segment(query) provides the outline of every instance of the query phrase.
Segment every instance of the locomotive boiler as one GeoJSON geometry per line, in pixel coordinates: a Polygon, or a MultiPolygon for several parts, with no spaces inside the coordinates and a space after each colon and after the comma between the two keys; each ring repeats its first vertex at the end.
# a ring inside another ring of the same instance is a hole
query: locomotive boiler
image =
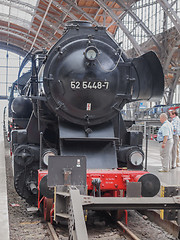
{"type": "Polygon", "coordinates": [[[133,101],[144,100],[156,101],[162,97],[164,86],[163,70],[160,63],[154,52],[149,52],[137,58],[129,59],[118,44],[111,37],[103,27],[92,26],[89,22],[75,21],[68,23],[63,36],[51,49],[48,53],[41,51],[31,53],[32,59],[32,75],[26,86],[25,94],[21,97],[30,99],[34,108],[26,128],[12,131],[12,144],[15,188],[18,194],[32,204],[36,203],[40,204],[42,197],[53,200],[53,192],[48,186],[48,174],[51,160],[56,159],[56,164],[61,165],[61,158],[77,157],[77,168],[82,157],[86,159],[87,176],[86,187],[89,195],[108,196],[118,196],[121,189],[125,197],[127,182],[141,182],[141,196],[152,197],[158,193],[160,185],[157,177],[143,170],[144,154],[142,150],[142,133],[126,131],[126,124],[123,120],[120,112],[125,104],[133,101]]]}
{"type": "Polygon", "coordinates": [[[30,99],[26,97],[22,96],[24,95],[24,88],[31,75],[30,71],[24,74],[15,81],[13,83],[10,89],[10,92],[8,106],[8,139],[6,140],[10,141],[11,139],[11,131],[14,129],[21,129],[26,128],[28,122],[32,112],[32,103],[30,99]],[[16,96],[19,95],[18,97],[16,96]]]}

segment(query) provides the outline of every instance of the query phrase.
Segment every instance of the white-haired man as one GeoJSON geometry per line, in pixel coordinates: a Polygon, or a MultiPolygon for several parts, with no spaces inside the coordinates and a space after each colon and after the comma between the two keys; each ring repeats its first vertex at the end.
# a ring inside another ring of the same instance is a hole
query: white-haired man
{"type": "Polygon", "coordinates": [[[172,158],[173,137],[173,129],[172,125],[168,120],[167,114],[163,113],[160,116],[160,121],[162,124],[158,132],[157,139],[161,145],[160,148],[160,154],[162,166],[162,169],[159,169],[159,172],[169,172],[171,160],[172,158]]]}

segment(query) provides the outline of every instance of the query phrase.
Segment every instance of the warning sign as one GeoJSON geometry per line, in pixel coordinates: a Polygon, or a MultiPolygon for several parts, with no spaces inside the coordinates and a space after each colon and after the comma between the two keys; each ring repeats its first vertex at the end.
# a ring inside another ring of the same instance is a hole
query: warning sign
{"type": "Polygon", "coordinates": [[[91,103],[87,103],[87,108],[86,109],[87,111],[91,111],[91,103]]]}

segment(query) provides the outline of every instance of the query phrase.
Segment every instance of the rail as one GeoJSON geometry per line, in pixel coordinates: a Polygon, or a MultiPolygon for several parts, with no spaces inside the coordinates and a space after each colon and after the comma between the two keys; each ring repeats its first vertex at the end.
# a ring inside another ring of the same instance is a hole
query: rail
{"type": "Polygon", "coordinates": [[[69,219],[68,229],[69,227],[69,235],[71,240],[88,240],[88,236],[83,211],[86,210],[109,210],[128,209],[126,210],[134,209],[138,210],[149,209],[180,209],[180,196],[168,197],[160,198],[162,197],[143,197],[139,198],[135,197],[115,197],[117,198],[111,197],[96,197],[84,195],[81,195],[79,190],[74,186],[69,186],[66,192],[56,193],[56,204],[55,213],[56,217],[64,217],[63,210],[65,210],[65,214],[69,219]],[[66,209],[61,205],[68,206],[68,208],[66,209]],[[61,196],[61,198],[57,197],[61,196]],[[58,204],[60,207],[59,209],[58,204]]]}

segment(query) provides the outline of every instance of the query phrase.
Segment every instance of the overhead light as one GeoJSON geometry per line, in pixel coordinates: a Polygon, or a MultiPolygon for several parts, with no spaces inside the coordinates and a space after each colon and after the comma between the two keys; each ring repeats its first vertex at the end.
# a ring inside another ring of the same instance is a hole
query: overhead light
{"type": "Polygon", "coordinates": [[[179,70],[180,68],[180,66],[175,66],[177,67],[171,67],[172,70],[179,70]]]}

